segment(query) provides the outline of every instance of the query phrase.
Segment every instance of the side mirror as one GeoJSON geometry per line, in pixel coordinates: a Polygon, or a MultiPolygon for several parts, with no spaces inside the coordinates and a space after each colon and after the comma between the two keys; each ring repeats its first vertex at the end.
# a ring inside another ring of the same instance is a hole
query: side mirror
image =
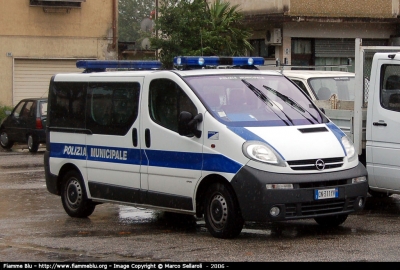
{"type": "Polygon", "coordinates": [[[203,118],[202,114],[197,114],[194,118],[191,113],[186,111],[182,111],[179,116],[178,127],[178,133],[182,136],[187,136],[193,134],[198,138],[202,137],[201,136],[201,131],[197,129],[197,124],[201,122],[202,122],[203,118]]]}

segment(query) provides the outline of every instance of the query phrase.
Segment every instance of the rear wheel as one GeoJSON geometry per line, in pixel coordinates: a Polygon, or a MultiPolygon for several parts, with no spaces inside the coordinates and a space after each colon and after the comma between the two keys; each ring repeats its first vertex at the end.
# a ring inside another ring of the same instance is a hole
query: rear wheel
{"type": "Polygon", "coordinates": [[[321,226],[326,227],[336,227],[344,223],[348,216],[348,214],[344,214],[340,215],[335,215],[331,216],[319,217],[314,218],[317,223],[321,226]]]}
{"type": "Polygon", "coordinates": [[[91,215],[95,209],[95,205],[92,201],[87,199],[87,197],[85,189],[81,175],[76,171],[70,171],[64,176],[62,185],[61,196],[62,203],[65,210],[69,216],[74,217],[82,218],[87,217],[91,215]]]}
{"type": "Polygon", "coordinates": [[[31,135],[28,135],[28,139],[27,142],[28,148],[30,152],[36,152],[38,151],[39,143],[35,136],[31,135]]]}
{"type": "Polygon", "coordinates": [[[205,221],[207,229],[214,237],[221,238],[233,238],[239,235],[244,225],[244,221],[239,210],[239,206],[233,191],[229,186],[219,183],[215,183],[209,187],[206,193],[204,206],[205,212],[205,221]]]}
{"type": "Polygon", "coordinates": [[[14,142],[10,140],[8,135],[6,131],[4,129],[0,131],[0,143],[1,147],[5,149],[9,149],[13,146],[14,142]]]}

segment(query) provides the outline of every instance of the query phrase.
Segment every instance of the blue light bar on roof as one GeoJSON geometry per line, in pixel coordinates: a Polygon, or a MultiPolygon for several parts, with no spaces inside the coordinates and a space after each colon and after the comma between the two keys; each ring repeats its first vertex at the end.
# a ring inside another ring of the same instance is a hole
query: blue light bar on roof
{"type": "Polygon", "coordinates": [[[153,60],[142,60],[144,61],[138,60],[80,60],[76,62],[76,67],[92,71],[104,71],[108,68],[115,69],[138,69],[142,70],[161,69],[161,62],[153,60]]]}
{"type": "Polygon", "coordinates": [[[174,65],[178,66],[182,66],[199,67],[199,68],[209,66],[221,66],[225,65],[230,66],[247,66],[260,65],[264,65],[264,57],[226,57],[204,56],[180,56],[174,58],[174,65]]]}

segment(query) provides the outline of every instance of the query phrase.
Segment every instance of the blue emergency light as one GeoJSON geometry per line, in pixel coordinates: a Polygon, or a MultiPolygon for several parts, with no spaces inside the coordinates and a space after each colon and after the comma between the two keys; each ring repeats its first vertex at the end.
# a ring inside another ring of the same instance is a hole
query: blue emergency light
{"type": "Polygon", "coordinates": [[[180,56],[174,58],[174,65],[181,67],[200,68],[214,66],[245,66],[264,65],[264,57],[227,57],[205,56],[180,56]]]}
{"type": "Polygon", "coordinates": [[[109,69],[114,69],[145,70],[160,69],[162,65],[160,61],[152,60],[80,60],[76,62],[76,67],[79,68],[85,69],[86,72],[99,72],[104,71],[108,68],[109,69]]]}

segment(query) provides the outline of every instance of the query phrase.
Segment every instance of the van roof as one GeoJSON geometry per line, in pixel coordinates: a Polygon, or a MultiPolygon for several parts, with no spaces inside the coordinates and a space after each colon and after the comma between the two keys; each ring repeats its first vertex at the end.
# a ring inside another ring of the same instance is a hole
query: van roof
{"type": "Polygon", "coordinates": [[[109,71],[103,72],[81,73],[64,73],[56,74],[54,78],[55,81],[74,80],[87,80],[88,78],[121,77],[134,77],[138,76],[143,77],[149,74],[165,72],[173,72],[183,77],[188,76],[214,75],[223,74],[227,75],[240,74],[254,74],[275,75],[282,76],[281,72],[270,70],[259,70],[237,69],[204,69],[182,70],[146,70],[124,71],[109,71]]]}

